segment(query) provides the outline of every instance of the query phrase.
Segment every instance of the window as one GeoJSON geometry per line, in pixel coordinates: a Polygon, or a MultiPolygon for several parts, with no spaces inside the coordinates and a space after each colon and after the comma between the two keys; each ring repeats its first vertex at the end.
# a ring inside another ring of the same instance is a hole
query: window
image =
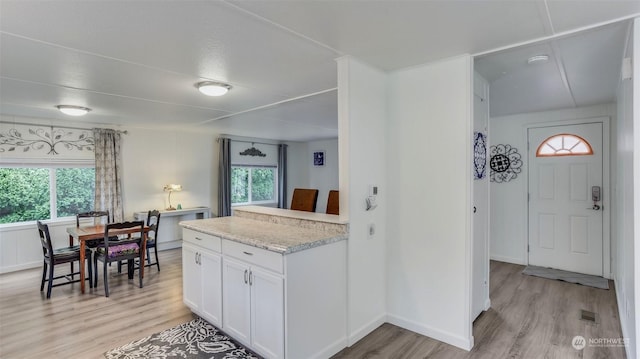
{"type": "Polygon", "coordinates": [[[539,145],[536,154],[537,157],[564,156],[587,155],[592,155],[593,151],[591,145],[586,140],[579,136],[570,134],[558,134],[548,138],[539,145]]]}
{"type": "Polygon", "coordinates": [[[256,204],[277,203],[277,167],[232,166],[231,183],[231,202],[233,205],[244,204],[256,204]]]}
{"type": "Polygon", "coordinates": [[[35,166],[31,167],[0,167],[0,224],[60,218],[73,216],[77,213],[93,210],[95,180],[95,171],[93,167],[73,165],[63,165],[54,167],[35,166]]]}

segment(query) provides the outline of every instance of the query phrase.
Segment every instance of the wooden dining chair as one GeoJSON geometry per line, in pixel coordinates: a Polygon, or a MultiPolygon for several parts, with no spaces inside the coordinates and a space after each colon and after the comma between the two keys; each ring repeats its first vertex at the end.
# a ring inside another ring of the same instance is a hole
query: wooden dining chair
{"type": "MultiPolygon", "coordinates": [[[[105,224],[109,222],[109,210],[103,211],[92,211],[77,213],[76,216],[76,227],[80,227],[80,223],[81,219],[92,218],[93,220],[92,225],[105,224]]],[[[101,241],[99,240],[90,240],[86,242],[86,246],[91,249],[95,249],[101,241]]],[[[111,238],[111,241],[114,242],[119,240],[118,236],[111,238]]],[[[71,237],[69,246],[73,245],[71,237]]],[[[73,263],[71,263],[71,270],[73,273],[73,263]]]]}
{"type": "MultiPolygon", "coordinates": [[[[147,215],[146,226],[149,228],[147,233],[146,252],[146,256],[147,264],[145,264],[145,267],[149,267],[155,265],[157,266],[158,271],[160,271],[158,256],[157,242],[159,225],[160,223],[160,217],[161,213],[157,210],[150,210],[147,215]],[[155,261],[151,263],[150,256],[150,248],[154,248],[155,261]]],[[[140,267],[136,267],[136,269],[140,267]]],[[[120,272],[120,266],[119,269],[120,272]]]]}
{"type": "Polygon", "coordinates": [[[302,211],[315,212],[318,194],[318,189],[307,189],[295,188],[293,194],[290,209],[293,210],[298,210],[302,211]]]}
{"type": "MultiPolygon", "coordinates": [[[[93,257],[95,277],[94,287],[97,287],[98,279],[98,261],[103,262],[103,271],[105,292],[105,296],[109,298],[108,275],[108,269],[107,264],[114,262],[127,261],[128,269],[128,278],[133,280],[134,266],[134,262],[137,258],[141,263],[142,255],[141,247],[144,236],[144,221],[136,221],[134,222],[112,223],[105,226],[104,236],[101,242],[97,248],[93,257]],[[117,230],[124,229],[136,228],[139,227],[139,236],[121,240],[116,243],[110,242],[111,237],[117,236],[117,230]]],[[[140,269],[139,274],[139,287],[143,288],[143,281],[142,272],[140,269]]]]}
{"type": "Polygon", "coordinates": [[[337,190],[330,190],[328,196],[326,210],[326,214],[330,214],[339,215],[339,191],[337,190]]]}
{"type": "MultiPolygon", "coordinates": [[[[37,226],[43,251],[44,258],[42,279],[40,291],[44,290],[45,282],[48,282],[48,286],[46,298],[50,299],[52,288],[57,286],[80,282],[80,279],[74,280],[72,276],[80,272],[71,272],[70,274],[57,276],[54,275],[54,269],[56,265],[61,264],[78,261],[80,260],[80,250],[79,246],[73,246],[54,249],[52,243],[48,225],[37,220],[37,226]],[[63,279],[67,281],[54,284],[54,280],[63,279]]],[[[85,256],[88,264],[89,282],[91,288],[92,285],[91,250],[86,249],[85,256]]],[[[79,263],[79,265],[84,265],[84,263],[79,263]]]]}

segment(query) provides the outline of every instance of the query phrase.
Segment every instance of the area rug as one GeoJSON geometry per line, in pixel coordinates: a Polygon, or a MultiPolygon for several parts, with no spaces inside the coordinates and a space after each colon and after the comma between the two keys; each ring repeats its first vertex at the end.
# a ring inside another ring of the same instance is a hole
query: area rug
{"type": "Polygon", "coordinates": [[[602,289],[609,289],[609,284],[606,278],[583,274],[554,269],[535,266],[527,266],[522,273],[528,275],[557,280],[589,286],[602,289]]]}
{"type": "Polygon", "coordinates": [[[138,340],[117,348],[108,351],[103,355],[108,359],[129,359],[138,358],[142,359],[171,358],[234,359],[238,358],[249,359],[260,359],[260,357],[234,340],[218,329],[202,319],[198,318],[191,321],[138,340]]]}

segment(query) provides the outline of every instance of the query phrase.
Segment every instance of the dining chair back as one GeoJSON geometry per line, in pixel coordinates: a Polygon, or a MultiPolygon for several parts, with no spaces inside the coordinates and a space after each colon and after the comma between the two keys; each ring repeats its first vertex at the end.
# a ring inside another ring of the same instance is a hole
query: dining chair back
{"type": "Polygon", "coordinates": [[[326,214],[330,214],[339,215],[339,191],[337,190],[330,190],[328,196],[326,210],[326,214]]]}
{"type": "Polygon", "coordinates": [[[94,225],[96,220],[96,219],[100,218],[100,224],[109,222],[109,211],[107,210],[105,211],[93,211],[78,213],[76,215],[76,226],[80,228],[80,219],[85,218],[93,218],[94,220],[94,225]],[[104,222],[102,218],[102,217],[104,217],[104,222]]]}
{"type": "Polygon", "coordinates": [[[298,210],[302,211],[315,212],[318,194],[318,189],[307,189],[295,188],[293,194],[290,209],[293,210],[298,210]]]}
{"type": "MultiPolygon", "coordinates": [[[[97,288],[98,276],[98,261],[103,262],[103,271],[105,292],[105,296],[109,298],[108,275],[108,269],[107,264],[113,262],[118,262],[126,260],[128,265],[128,278],[133,280],[134,264],[135,259],[142,263],[142,252],[141,248],[144,237],[144,221],[136,221],[134,222],[112,223],[105,225],[104,236],[93,257],[94,261],[95,280],[94,284],[97,288]],[[127,229],[133,229],[136,228],[136,233],[140,232],[138,237],[120,240],[116,243],[110,241],[110,238],[118,235],[118,230],[127,229]]],[[[139,288],[143,287],[142,271],[139,271],[139,288]]]]}
{"type": "MultiPolygon", "coordinates": [[[[54,250],[48,225],[37,220],[37,226],[42,247],[44,260],[43,267],[43,271],[40,291],[43,291],[45,282],[48,282],[48,287],[46,297],[48,300],[51,295],[52,287],[79,282],[79,279],[75,280],[72,277],[80,272],[72,272],[69,274],[57,276],[54,275],[54,269],[56,265],[61,264],[68,263],[80,260],[80,250],[78,246],[73,246],[55,249],[54,250]],[[67,281],[54,284],[54,280],[63,279],[67,281]]],[[[86,249],[85,255],[88,265],[88,269],[90,284],[92,288],[91,250],[86,249]]],[[[78,265],[84,265],[83,262],[78,265]]]]}
{"type": "Polygon", "coordinates": [[[147,233],[146,252],[146,256],[147,262],[146,266],[149,267],[153,265],[157,266],[158,271],[160,271],[160,267],[159,265],[157,243],[160,220],[161,213],[157,210],[149,210],[147,217],[147,227],[149,228],[147,233]],[[150,260],[150,248],[154,248],[155,262],[152,263],[150,260]]]}

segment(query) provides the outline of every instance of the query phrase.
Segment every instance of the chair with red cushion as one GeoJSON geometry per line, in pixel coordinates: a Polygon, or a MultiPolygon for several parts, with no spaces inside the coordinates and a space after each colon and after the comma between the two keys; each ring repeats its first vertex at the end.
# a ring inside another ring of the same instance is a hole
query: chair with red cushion
{"type": "MultiPolygon", "coordinates": [[[[107,264],[113,262],[117,262],[126,260],[128,265],[128,278],[133,280],[134,266],[135,260],[141,261],[142,255],[141,247],[144,236],[144,221],[136,221],[134,222],[112,223],[105,226],[104,238],[101,243],[96,249],[94,256],[95,285],[97,288],[98,276],[98,261],[103,262],[103,271],[105,290],[105,296],[109,298],[108,275],[108,269],[107,264]],[[139,228],[139,236],[135,238],[124,239],[114,243],[109,239],[117,235],[117,230],[126,229],[139,228]]],[[[139,271],[139,288],[143,287],[142,271],[139,271]]]]}

